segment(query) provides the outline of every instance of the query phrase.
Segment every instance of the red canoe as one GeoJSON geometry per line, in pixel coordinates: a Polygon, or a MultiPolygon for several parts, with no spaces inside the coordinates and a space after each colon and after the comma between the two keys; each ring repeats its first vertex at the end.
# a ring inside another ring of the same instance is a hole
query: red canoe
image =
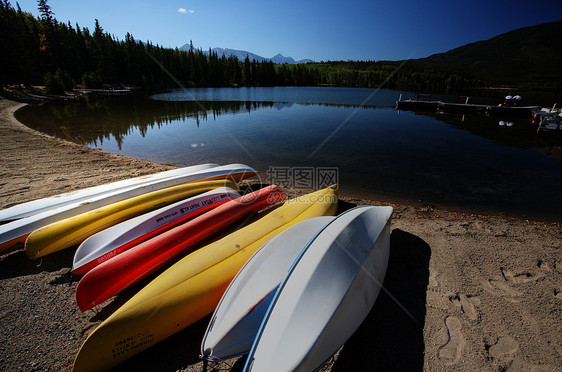
{"type": "Polygon", "coordinates": [[[149,275],[168,263],[184,255],[217,232],[252,212],[256,212],[284,199],[284,194],[279,187],[272,185],[230,201],[185,223],[144,242],[97,266],[85,274],[79,282],[76,291],[76,297],[79,308],[85,311],[117,294],[121,291],[149,275]]]}

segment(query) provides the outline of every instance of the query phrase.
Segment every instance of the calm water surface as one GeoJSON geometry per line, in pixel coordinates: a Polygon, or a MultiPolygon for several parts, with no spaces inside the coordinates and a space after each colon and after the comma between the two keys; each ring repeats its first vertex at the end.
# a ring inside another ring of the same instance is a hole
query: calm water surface
{"type": "MultiPolygon", "coordinates": [[[[411,200],[431,204],[514,214],[560,221],[562,182],[562,164],[549,155],[561,145],[560,137],[536,132],[526,119],[493,118],[447,114],[418,114],[394,109],[395,101],[401,93],[404,98],[416,98],[414,93],[383,90],[335,88],[214,88],[179,90],[153,96],[105,97],[90,96],[75,102],[46,104],[27,107],[17,113],[18,119],[35,129],[109,152],[181,166],[205,162],[227,163],[238,162],[247,164],[261,171],[264,182],[271,181],[269,170],[283,168],[336,167],[339,171],[339,184],[343,192],[411,200]],[[509,124],[500,125],[500,119],[509,124]]],[[[453,101],[457,97],[436,97],[453,101]]]]}

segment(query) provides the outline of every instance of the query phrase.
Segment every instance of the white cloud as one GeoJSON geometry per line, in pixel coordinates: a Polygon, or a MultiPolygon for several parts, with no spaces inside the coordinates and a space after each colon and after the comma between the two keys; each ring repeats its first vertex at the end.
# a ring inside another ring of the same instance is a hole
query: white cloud
{"type": "Polygon", "coordinates": [[[195,11],[191,9],[189,10],[188,10],[184,8],[179,8],[177,11],[180,13],[185,14],[189,13],[193,14],[195,11]]]}

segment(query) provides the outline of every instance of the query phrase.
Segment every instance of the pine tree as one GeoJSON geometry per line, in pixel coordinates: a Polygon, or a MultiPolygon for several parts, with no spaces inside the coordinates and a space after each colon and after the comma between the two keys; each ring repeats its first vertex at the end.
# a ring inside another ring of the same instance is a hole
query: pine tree
{"type": "Polygon", "coordinates": [[[244,61],[244,82],[246,86],[248,86],[252,84],[251,67],[251,66],[248,54],[246,57],[244,61]]]}
{"type": "Polygon", "coordinates": [[[51,9],[51,7],[47,4],[47,0],[38,0],[38,8],[41,15],[43,21],[48,25],[53,25],[54,23],[54,17],[53,19],[54,14],[51,9]]]}

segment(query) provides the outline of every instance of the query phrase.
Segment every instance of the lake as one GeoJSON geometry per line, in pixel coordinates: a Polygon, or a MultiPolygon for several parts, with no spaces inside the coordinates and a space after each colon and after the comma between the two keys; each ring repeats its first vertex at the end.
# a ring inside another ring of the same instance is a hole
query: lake
{"type": "MultiPolygon", "coordinates": [[[[408,200],[429,205],[453,207],[463,210],[498,212],[530,218],[561,221],[562,163],[556,160],[562,143],[559,134],[540,133],[525,119],[398,111],[394,107],[399,95],[404,99],[417,97],[415,93],[372,89],[312,87],[275,87],[271,88],[202,88],[173,91],[152,96],[139,94],[123,97],[105,97],[89,95],[73,102],[50,102],[23,108],[16,113],[17,119],[37,130],[108,152],[179,166],[208,162],[223,164],[236,162],[245,163],[259,170],[263,181],[298,187],[317,187],[336,180],[343,193],[387,200],[408,200]]],[[[474,98],[492,105],[501,102],[502,91],[474,98]]],[[[435,96],[433,98],[456,102],[457,96],[435,96]]]]}

